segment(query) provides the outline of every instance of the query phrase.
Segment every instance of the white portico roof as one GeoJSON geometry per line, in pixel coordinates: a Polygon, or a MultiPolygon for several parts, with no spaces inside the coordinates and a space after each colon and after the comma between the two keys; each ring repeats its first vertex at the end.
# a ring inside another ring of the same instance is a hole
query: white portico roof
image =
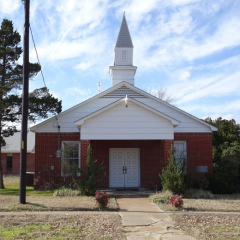
{"type": "Polygon", "coordinates": [[[88,139],[97,140],[118,140],[130,140],[137,139],[135,140],[152,139],[173,139],[174,133],[174,127],[180,124],[180,121],[166,115],[132,98],[127,98],[127,106],[126,103],[126,98],[122,98],[80,119],[75,122],[75,124],[79,129],[81,133],[81,139],[84,140],[88,139]]]}

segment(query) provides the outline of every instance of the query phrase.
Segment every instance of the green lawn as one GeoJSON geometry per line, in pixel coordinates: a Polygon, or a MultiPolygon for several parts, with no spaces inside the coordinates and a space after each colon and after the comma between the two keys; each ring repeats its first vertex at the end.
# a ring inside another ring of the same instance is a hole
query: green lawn
{"type": "MultiPolygon", "coordinates": [[[[20,183],[19,178],[18,176],[4,176],[3,181],[4,179],[4,183],[5,189],[0,189],[0,195],[19,195],[19,187],[20,183]]],[[[52,196],[53,192],[54,191],[42,191],[36,190],[32,187],[26,187],[26,195],[29,196],[35,195],[48,196],[52,196]]]]}
{"type": "MultiPolygon", "coordinates": [[[[67,196],[61,197],[57,196],[53,196],[53,191],[44,191],[36,190],[32,187],[26,187],[26,204],[19,204],[19,176],[4,176],[5,189],[0,189],[0,212],[9,211],[85,211],[89,210],[91,211],[96,210],[96,203],[94,197],[80,196],[67,196]]],[[[114,198],[110,198],[107,210],[112,211],[116,211],[117,207],[116,202],[114,198]]]]}

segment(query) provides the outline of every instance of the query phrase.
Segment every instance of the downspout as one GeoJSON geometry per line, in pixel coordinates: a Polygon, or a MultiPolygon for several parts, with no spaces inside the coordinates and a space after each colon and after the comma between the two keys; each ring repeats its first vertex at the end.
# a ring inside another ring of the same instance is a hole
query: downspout
{"type": "Polygon", "coordinates": [[[58,148],[56,152],[56,157],[59,158],[61,157],[60,142],[60,124],[59,126],[57,116],[54,117],[56,118],[53,124],[53,127],[57,127],[58,129],[58,148]],[[57,123],[55,126],[55,121],[57,123]]]}
{"type": "Polygon", "coordinates": [[[58,151],[60,151],[60,125],[58,125],[58,151]]]}

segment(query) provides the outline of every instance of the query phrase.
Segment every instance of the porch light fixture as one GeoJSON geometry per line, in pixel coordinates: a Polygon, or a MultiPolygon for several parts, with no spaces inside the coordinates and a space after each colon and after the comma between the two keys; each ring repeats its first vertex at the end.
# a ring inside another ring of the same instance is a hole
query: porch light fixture
{"type": "Polygon", "coordinates": [[[125,98],[125,104],[127,108],[128,106],[128,99],[127,94],[125,98]]]}

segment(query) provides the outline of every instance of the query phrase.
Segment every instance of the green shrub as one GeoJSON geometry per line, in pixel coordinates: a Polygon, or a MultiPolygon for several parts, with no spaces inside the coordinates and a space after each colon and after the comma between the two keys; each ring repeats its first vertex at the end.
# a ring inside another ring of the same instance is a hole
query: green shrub
{"type": "Polygon", "coordinates": [[[66,196],[77,196],[79,195],[79,191],[74,190],[70,188],[69,188],[62,187],[54,191],[53,196],[65,197],[66,196]]]}
{"type": "Polygon", "coordinates": [[[214,197],[214,196],[210,191],[199,189],[192,188],[187,190],[184,193],[184,197],[198,199],[213,199],[214,197]]]}
{"type": "Polygon", "coordinates": [[[97,160],[93,159],[92,156],[92,151],[89,145],[87,153],[87,160],[85,169],[83,169],[77,168],[73,169],[73,175],[72,173],[73,180],[79,191],[81,195],[88,196],[94,196],[97,189],[99,185],[105,177],[106,173],[103,174],[104,168],[103,163],[97,165],[97,160]],[[80,179],[79,180],[78,173],[82,174],[80,179]]]}
{"type": "Polygon", "coordinates": [[[150,196],[149,197],[149,201],[157,204],[161,203],[164,204],[169,204],[169,199],[174,195],[173,192],[169,191],[164,191],[166,192],[159,192],[150,196]]]}
{"type": "Polygon", "coordinates": [[[170,151],[170,155],[168,164],[165,169],[162,170],[162,174],[159,175],[161,179],[162,183],[163,191],[169,190],[173,192],[175,194],[182,194],[184,190],[184,174],[185,164],[184,162],[181,168],[175,161],[174,150],[173,146],[170,151]]]}
{"type": "Polygon", "coordinates": [[[206,175],[207,178],[209,182],[209,186],[208,188],[212,193],[217,194],[231,194],[233,193],[235,188],[234,186],[234,182],[231,181],[231,175],[230,177],[228,173],[212,173],[214,174],[210,174],[206,175]]]}
{"type": "Polygon", "coordinates": [[[221,160],[218,166],[214,168],[214,173],[212,174],[208,174],[207,177],[209,184],[208,189],[212,191],[212,193],[221,194],[229,194],[233,193],[238,190],[238,186],[240,181],[240,164],[239,159],[238,159],[233,156],[228,155],[221,158],[221,160]]]}
{"type": "Polygon", "coordinates": [[[196,173],[192,174],[189,173],[184,176],[185,189],[191,189],[193,188],[205,190],[208,188],[209,182],[206,177],[205,174],[200,173],[196,173]]]}

